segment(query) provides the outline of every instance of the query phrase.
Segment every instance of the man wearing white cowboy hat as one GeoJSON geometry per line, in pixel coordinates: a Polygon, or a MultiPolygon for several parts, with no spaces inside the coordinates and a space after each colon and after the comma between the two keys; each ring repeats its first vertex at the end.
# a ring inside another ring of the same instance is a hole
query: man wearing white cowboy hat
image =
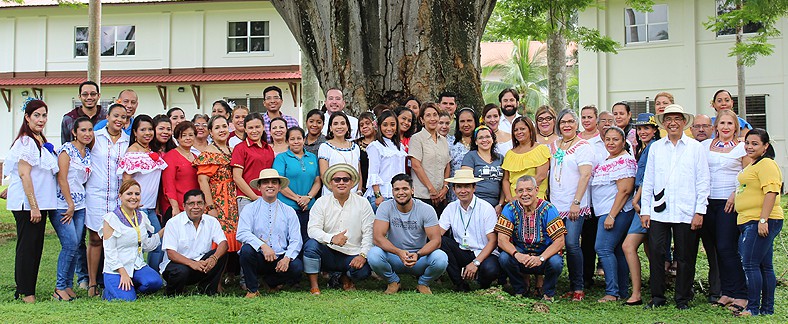
{"type": "Polygon", "coordinates": [[[251,203],[244,208],[239,217],[237,233],[236,237],[243,245],[239,253],[241,266],[248,292],[245,297],[252,298],[259,296],[258,274],[266,275],[265,280],[271,291],[278,291],[284,283],[297,282],[303,270],[303,262],[298,258],[302,245],[299,221],[294,210],[276,198],[282,187],[287,187],[289,180],[279,175],[275,169],[263,169],[257,178],[250,181],[249,185],[261,192],[260,198],[251,203]]]}
{"type": "Polygon", "coordinates": [[[445,180],[453,185],[454,192],[458,199],[448,204],[441,215],[439,222],[441,228],[442,242],[440,249],[444,251],[448,257],[447,272],[457,291],[469,291],[470,287],[465,280],[473,280],[478,277],[480,288],[487,289],[498,276],[500,269],[497,256],[497,234],[493,231],[497,220],[496,212],[493,206],[486,201],[475,196],[476,183],[483,179],[474,177],[473,169],[461,169],[456,171],[454,177],[445,180]],[[452,236],[443,236],[448,230],[452,230],[452,236]]]}
{"type": "Polygon", "coordinates": [[[703,216],[706,212],[707,201],[710,191],[710,178],[706,151],[699,142],[687,136],[684,132],[692,123],[694,116],[685,112],[681,106],[673,104],[666,107],[663,113],[656,116],[657,124],[668,132],[668,136],[653,143],[650,148],[642,186],[641,207],[641,223],[644,228],[649,229],[650,269],[650,283],[652,298],[646,309],[666,305],[664,262],[666,258],[664,246],[672,229],[675,248],[674,257],[678,264],[674,298],[677,309],[688,309],[693,296],[692,290],[699,239],[699,231],[703,223],[703,216]]]}
{"type": "Polygon", "coordinates": [[[371,275],[371,270],[367,262],[367,254],[373,245],[373,235],[372,226],[375,216],[367,199],[355,194],[351,194],[352,188],[359,182],[359,176],[355,168],[349,164],[339,163],[328,168],[323,176],[323,180],[331,191],[331,195],[323,196],[316,201],[311,209],[307,229],[310,238],[304,245],[304,269],[310,281],[310,294],[319,295],[318,274],[321,270],[333,272],[337,271],[342,272],[340,279],[344,290],[354,290],[353,281],[362,280],[371,275]]]}

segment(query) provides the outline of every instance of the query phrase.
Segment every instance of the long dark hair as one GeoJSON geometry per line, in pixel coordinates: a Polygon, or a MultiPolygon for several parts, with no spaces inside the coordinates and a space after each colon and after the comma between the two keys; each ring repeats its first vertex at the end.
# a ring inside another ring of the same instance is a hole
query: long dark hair
{"type": "Polygon", "coordinates": [[[157,126],[161,123],[167,123],[171,125],[171,122],[168,116],[163,114],[160,114],[153,118],[154,136],[154,140],[150,143],[150,147],[152,151],[157,152],[168,152],[173,149],[177,147],[177,146],[173,140],[174,136],[173,133],[166,143],[160,143],[157,136],[156,131],[157,126]]]}
{"type": "MultiPolygon", "coordinates": [[[[643,152],[644,152],[646,146],[641,140],[639,135],[636,137],[637,149],[635,153],[635,158],[639,161],[643,152]]],[[[661,135],[658,127],[657,127],[653,125],[649,124],[647,125],[643,125],[635,126],[636,131],[638,126],[639,127],[643,127],[647,126],[651,127],[655,129],[655,133],[653,138],[652,139],[649,143],[649,144],[661,139],[661,135]]]]}
{"type": "MultiPolygon", "coordinates": [[[[43,144],[36,139],[32,130],[29,125],[28,120],[23,118],[23,121],[19,131],[14,141],[14,142],[23,136],[27,136],[34,140],[38,149],[40,151],[43,144]]],[[[25,105],[24,116],[31,117],[33,113],[43,106],[48,114],[48,107],[44,101],[38,100],[31,100],[25,105]]],[[[47,142],[43,132],[39,134],[44,142],[47,142]]]]}
{"type": "MultiPolygon", "coordinates": [[[[147,122],[151,124],[151,127],[153,127],[155,133],[155,125],[153,119],[149,115],[143,114],[134,118],[134,120],[132,124],[132,128],[130,136],[129,147],[135,143],[136,143],[136,132],[140,127],[141,122],[147,122]]],[[[149,144],[149,148],[150,146],[152,150],[152,145],[156,140],[154,134],[154,139],[149,144]]]]}
{"type": "MultiPolygon", "coordinates": [[[[388,118],[394,118],[396,131],[395,131],[393,136],[390,139],[398,149],[400,149],[399,126],[397,115],[391,110],[387,109],[382,112],[377,118],[377,126],[378,130],[376,134],[376,138],[378,142],[379,142],[384,146],[386,146],[382,133],[380,130],[383,122],[388,118]]],[[[411,111],[407,107],[406,110],[411,111]]]]}
{"type": "MultiPolygon", "coordinates": [[[[479,125],[479,119],[475,110],[471,108],[466,107],[457,111],[455,119],[456,121],[456,125],[454,135],[455,140],[453,144],[457,144],[457,143],[462,141],[463,134],[460,129],[459,124],[460,116],[464,113],[471,113],[473,122],[473,130],[475,130],[479,125]]],[[[472,131],[471,135],[473,135],[473,131],[472,131]]]]}
{"type": "MultiPolygon", "coordinates": [[[[631,130],[633,126],[632,127],[631,113],[631,109],[630,105],[626,102],[621,101],[623,102],[618,102],[614,104],[611,107],[611,114],[612,112],[614,107],[619,105],[624,107],[626,112],[630,114],[630,118],[628,121],[627,125],[622,129],[625,133],[625,139],[627,135],[631,130]]],[[[615,120],[614,123],[615,125],[615,120]]]]}
{"type": "Polygon", "coordinates": [[[228,118],[233,115],[232,114],[233,110],[230,106],[227,101],[223,100],[218,100],[214,102],[213,103],[211,107],[212,107],[218,104],[224,108],[226,116],[224,116],[228,118]]]}
{"type": "Polygon", "coordinates": [[[751,136],[758,136],[763,144],[768,144],[767,148],[763,155],[754,160],[752,164],[754,165],[761,161],[764,158],[775,159],[776,155],[773,145],[770,141],[770,137],[768,133],[765,129],[761,128],[756,128],[749,131],[745,137],[745,139],[751,136]]]}
{"type": "Polygon", "coordinates": [[[491,148],[490,147],[492,161],[498,160],[498,154],[495,152],[497,143],[497,138],[494,132],[489,127],[485,125],[481,125],[474,129],[470,146],[470,151],[477,151],[478,155],[478,145],[476,144],[478,133],[481,131],[486,130],[490,132],[493,142],[491,148]]]}
{"type": "MultiPolygon", "coordinates": [[[[402,114],[406,113],[410,113],[412,119],[411,124],[408,130],[403,134],[404,138],[410,138],[415,133],[417,128],[418,118],[413,111],[406,107],[402,106],[395,109],[394,112],[397,118],[402,114]]],[[[399,137],[399,128],[397,131],[399,137]]],[[[399,126],[399,122],[398,123],[399,126]]]]}
{"type": "Polygon", "coordinates": [[[340,117],[345,119],[346,123],[348,129],[345,135],[345,139],[348,140],[351,138],[351,134],[350,134],[352,130],[349,119],[345,113],[340,111],[332,114],[328,122],[328,129],[326,137],[327,140],[333,139],[334,135],[331,129],[331,126],[333,122],[333,120],[340,117]]]}
{"type": "MultiPolygon", "coordinates": [[[[529,139],[532,146],[536,143],[536,129],[534,124],[532,120],[527,116],[523,115],[516,118],[512,123],[512,133],[514,132],[515,125],[521,122],[525,124],[529,132],[529,139]]],[[[512,139],[514,147],[519,147],[520,143],[513,134],[512,135],[512,139]]]]}

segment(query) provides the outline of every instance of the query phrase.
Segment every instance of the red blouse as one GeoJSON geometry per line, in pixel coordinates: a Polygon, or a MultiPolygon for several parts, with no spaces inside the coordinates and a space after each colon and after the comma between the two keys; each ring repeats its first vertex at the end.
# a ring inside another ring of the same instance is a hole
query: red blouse
{"type": "MultiPolygon", "coordinates": [[[[258,178],[261,170],[272,168],[274,157],[274,153],[272,148],[266,141],[261,141],[261,146],[246,139],[235,146],[232,153],[231,164],[234,168],[241,168],[244,181],[248,184],[252,180],[258,178]]],[[[237,196],[241,197],[246,195],[239,189],[237,189],[237,196]]],[[[261,193],[256,189],[251,188],[258,197],[261,193]]]]}
{"type": "Polygon", "coordinates": [[[163,198],[160,202],[162,213],[170,207],[169,199],[173,199],[178,202],[180,211],[184,211],[183,201],[183,197],[186,192],[193,189],[200,189],[197,179],[197,170],[190,161],[185,158],[176,148],[164,154],[164,159],[168,166],[162,173],[163,198]]]}

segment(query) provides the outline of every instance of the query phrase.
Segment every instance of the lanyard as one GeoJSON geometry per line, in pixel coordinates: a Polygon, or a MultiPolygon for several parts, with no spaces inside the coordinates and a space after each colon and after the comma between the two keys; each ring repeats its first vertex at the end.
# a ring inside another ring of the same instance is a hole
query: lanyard
{"type": "Polygon", "coordinates": [[[476,200],[474,200],[474,202],[473,206],[469,206],[472,212],[468,213],[469,218],[466,224],[464,217],[464,212],[462,209],[461,204],[457,204],[457,208],[460,215],[462,224],[464,228],[464,233],[467,238],[467,229],[469,226],[471,221],[471,217],[476,205],[476,200]]]}
{"type": "Polygon", "coordinates": [[[139,219],[137,216],[136,211],[134,211],[133,216],[129,216],[121,207],[121,211],[124,216],[129,223],[135,230],[137,234],[138,248],[138,253],[142,253],[141,242],[141,235],[140,228],[139,219]]]}

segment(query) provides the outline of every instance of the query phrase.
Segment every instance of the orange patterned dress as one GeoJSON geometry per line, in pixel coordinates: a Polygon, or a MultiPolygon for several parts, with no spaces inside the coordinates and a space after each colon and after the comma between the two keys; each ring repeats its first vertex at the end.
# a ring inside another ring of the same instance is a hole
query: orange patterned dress
{"type": "Polygon", "coordinates": [[[205,175],[209,177],[209,184],[214,205],[218,211],[218,219],[227,238],[228,248],[228,252],[235,252],[240,250],[241,245],[236,239],[236,233],[238,222],[238,212],[236,198],[236,186],[233,180],[231,161],[231,156],[227,154],[210,152],[203,152],[194,160],[193,165],[197,167],[197,175],[205,175]]]}

